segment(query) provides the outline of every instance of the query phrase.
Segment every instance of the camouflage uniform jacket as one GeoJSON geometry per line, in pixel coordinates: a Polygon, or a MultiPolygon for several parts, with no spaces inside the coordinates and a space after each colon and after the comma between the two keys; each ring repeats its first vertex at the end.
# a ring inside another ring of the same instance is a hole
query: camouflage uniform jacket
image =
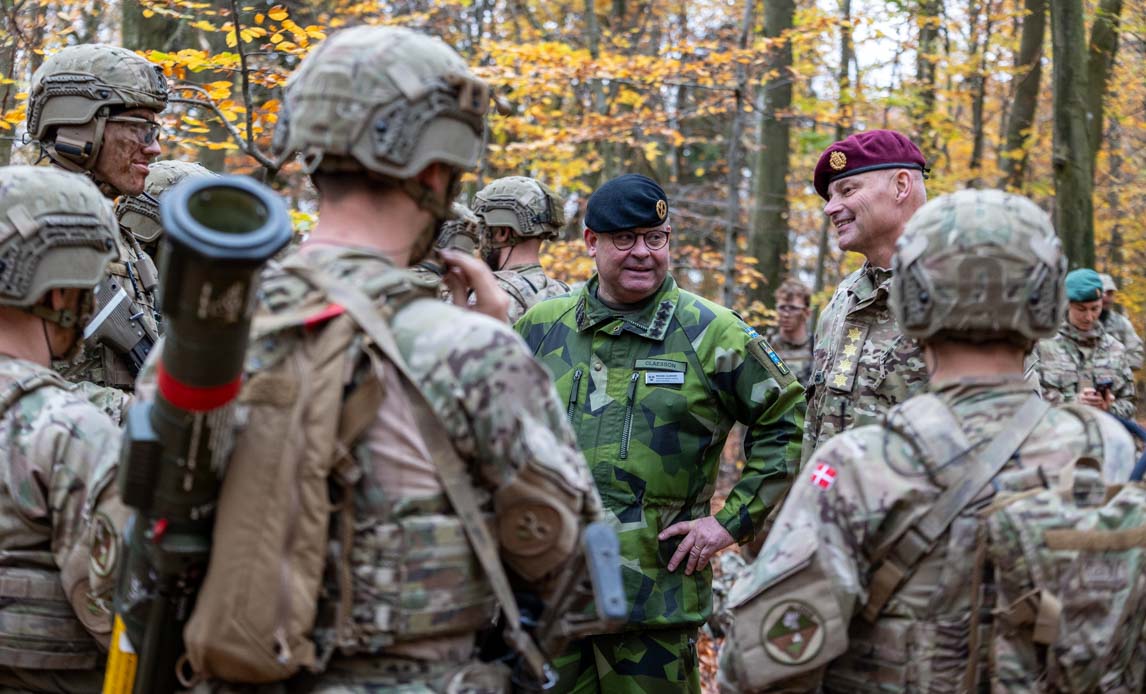
{"type": "Polygon", "coordinates": [[[1133,378],[1123,345],[1099,325],[1086,332],[1081,331],[1065,319],[1056,336],[1040,341],[1037,347],[1039,359],[1038,368],[1044,399],[1053,404],[1074,402],[1084,388],[1093,387],[1098,377],[1109,377],[1113,380],[1112,392],[1115,398],[1109,413],[1132,419],[1136,412],[1136,396],[1133,378]]]}
{"type": "Polygon", "coordinates": [[[1120,313],[1108,309],[1103,311],[1101,321],[1106,331],[1123,344],[1126,350],[1126,355],[1129,366],[1133,371],[1142,368],[1144,357],[1144,347],[1143,340],[1139,336],[1128,318],[1120,313]]]}
{"type": "MultiPolygon", "coordinates": [[[[160,329],[157,320],[157,304],[154,295],[144,289],[139,270],[141,262],[152,263],[150,258],[141,259],[144,254],[127,230],[120,226],[116,239],[118,257],[109,264],[107,273],[117,288],[122,288],[131,304],[131,314],[140,313],[139,319],[143,331],[154,341],[158,339],[160,329]]],[[[85,341],[81,351],[71,362],[59,362],[52,364],[67,380],[77,383],[86,381],[102,386],[108,386],[130,392],[134,389],[135,376],[131,373],[126,358],[106,344],[85,341]]],[[[98,312],[93,318],[98,318],[98,312]]]]}
{"type": "Polygon", "coordinates": [[[104,657],[96,641],[106,641],[111,629],[110,608],[114,572],[120,551],[118,538],[128,513],[119,500],[115,479],[121,432],[105,414],[52,370],[28,361],[0,356],[0,550],[4,558],[0,574],[0,687],[20,685],[37,691],[44,682],[54,682],[49,691],[66,682],[82,687],[99,682],[104,657]]]}
{"type": "Polygon", "coordinates": [[[815,343],[815,336],[810,333],[805,341],[799,344],[787,341],[783,338],[778,330],[774,330],[767,335],[768,342],[774,350],[789,367],[802,385],[807,386],[811,378],[813,362],[813,347],[815,343]]]}
{"type": "Polygon", "coordinates": [[[494,273],[500,287],[509,294],[512,300],[508,313],[509,322],[513,324],[534,305],[549,298],[569,293],[569,286],[563,282],[548,277],[542,267],[538,264],[516,266],[498,271],[494,273]]]}
{"type": "Polygon", "coordinates": [[[734,422],[746,424],[744,443],[746,462],[742,476],[715,517],[737,542],[750,542],[767,515],[787,489],[796,468],[803,403],[799,385],[765,340],[731,311],[680,289],[670,276],[637,314],[623,314],[607,307],[596,296],[598,280],[595,276],[577,293],[545,301],[529,311],[515,326],[533,351],[551,371],[611,522],[620,536],[624,583],[631,610],[629,628],[700,625],[711,613],[711,566],[690,576],[665,568],[679,542],[658,542],[657,534],[674,523],[708,516],[722,448],[734,422]]]}
{"type": "MultiPolygon", "coordinates": [[[[598,518],[600,503],[548,375],[508,325],[437,300],[406,271],[399,271],[383,256],[368,250],[318,244],[298,250],[310,265],[379,302],[412,291],[422,295],[397,309],[384,308],[399,350],[418,386],[444,427],[457,453],[470,467],[480,503],[504,522],[506,507],[516,500],[504,489],[537,490],[522,480],[539,474],[574,503],[573,521],[581,523],[598,518]]],[[[347,653],[411,658],[441,666],[465,664],[472,656],[476,631],[488,625],[496,609],[493,594],[420,436],[411,408],[385,407],[353,451],[363,476],[356,486],[354,543],[350,560],[353,575],[352,616],[357,645],[347,653]]],[[[316,291],[300,278],[279,268],[264,273],[261,291],[261,314],[276,314],[314,303],[316,291]]],[[[247,371],[263,369],[295,346],[292,333],[283,332],[254,342],[248,350],[247,371]]],[[[400,384],[383,362],[379,375],[386,398],[405,397],[400,384]]],[[[337,584],[331,578],[319,601],[319,615],[330,614],[336,607],[337,584]]],[[[322,681],[337,681],[346,663],[336,656],[322,681]]],[[[530,581],[543,599],[552,575],[530,581]]],[[[375,685],[386,679],[377,666],[364,669],[375,685]]],[[[571,553],[553,559],[563,568],[571,553]]],[[[346,675],[347,682],[361,682],[357,675],[346,675]]],[[[363,358],[357,370],[370,368],[363,358]]],[[[318,641],[333,637],[319,632],[318,641]]]]}
{"type": "Polygon", "coordinates": [[[842,282],[821,315],[816,329],[811,381],[808,385],[808,412],[804,431],[802,460],[806,461],[817,446],[836,434],[856,426],[875,423],[893,406],[922,391],[928,381],[920,347],[916,341],[901,334],[888,305],[891,271],[866,264],[842,282]]]}
{"type": "MultiPolygon", "coordinates": [[[[836,436],[819,448],[795,482],[759,557],[736,583],[728,600],[734,611],[731,635],[722,648],[720,677],[723,684],[747,692],[766,682],[768,691],[792,691],[863,692],[962,692],[969,647],[973,570],[979,524],[977,511],[993,497],[995,485],[1016,490],[1043,476],[1053,484],[1061,467],[1084,455],[1103,462],[1105,478],[1112,483],[1127,480],[1134,460],[1132,439],[1117,421],[1096,410],[1086,420],[1066,409],[1050,409],[999,474],[957,518],[870,623],[859,614],[867,599],[875,557],[883,556],[895,530],[930,509],[944,489],[966,478],[963,463],[927,461],[910,438],[886,426],[863,426],[836,436]],[[745,672],[753,672],[755,687],[744,687],[745,672]]],[[[982,450],[1035,390],[1019,377],[937,383],[931,388],[956,418],[973,450],[982,450]]],[[[928,421],[911,421],[916,436],[943,437],[944,431],[928,431],[928,421]]]]}

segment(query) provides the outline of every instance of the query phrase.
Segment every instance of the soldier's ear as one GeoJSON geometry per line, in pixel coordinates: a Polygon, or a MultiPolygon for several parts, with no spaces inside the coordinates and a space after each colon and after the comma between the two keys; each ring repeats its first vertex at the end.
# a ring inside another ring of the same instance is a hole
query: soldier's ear
{"type": "Polygon", "coordinates": [[[597,251],[597,245],[599,241],[599,238],[597,234],[586,227],[584,230],[584,238],[588,252],[589,257],[595,258],[597,251]]]}

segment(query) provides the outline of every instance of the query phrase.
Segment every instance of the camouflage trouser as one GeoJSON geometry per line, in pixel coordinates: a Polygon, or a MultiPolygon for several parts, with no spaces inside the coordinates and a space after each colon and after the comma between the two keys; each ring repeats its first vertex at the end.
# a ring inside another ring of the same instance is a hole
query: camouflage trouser
{"type": "Polygon", "coordinates": [[[575,642],[552,663],[558,672],[559,680],[551,692],[584,694],[591,692],[614,694],[651,694],[688,692],[692,694],[699,694],[700,690],[697,650],[697,627],[674,628],[591,636],[575,642]]]}

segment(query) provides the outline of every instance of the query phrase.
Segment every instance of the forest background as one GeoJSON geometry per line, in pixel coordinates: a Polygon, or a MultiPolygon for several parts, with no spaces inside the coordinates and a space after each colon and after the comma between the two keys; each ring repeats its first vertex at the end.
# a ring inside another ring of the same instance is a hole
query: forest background
{"type": "Polygon", "coordinates": [[[919,143],[931,167],[930,196],[966,187],[1005,187],[1028,195],[1053,214],[1073,266],[1092,266],[1112,274],[1121,286],[1120,301],[1140,332],[1145,328],[1146,280],[1140,270],[1146,255],[1146,79],[1146,0],[394,0],[384,3],[347,0],[213,1],[170,0],[114,1],[0,0],[0,164],[38,159],[23,129],[27,84],[44,56],[65,45],[98,41],[126,45],[165,67],[177,95],[164,117],[163,158],[193,159],[213,170],[258,175],[291,199],[297,231],[303,234],[314,222],[314,194],[295,163],[276,161],[270,145],[285,80],[302,57],[332,29],[362,23],[399,24],[434,33],[456,48],[495,89],[499,108],[490,117],[488,156],[467,182],[465,196],[501,175],[529,175],[545,181],[567,199],[565,240],[549,246],[545,261],[551,272],[571,282],[589,277],[592,267],[581,242],[581,222],[588,195],[603,181],[625,172],[641,172],[662,182],[671,200],[675,275],[683,285],[737,309],[758,327],[772,323],[772,291],[790,274],[815,287],[817,304],[823,305],[840,279],[863,259],[839,251],[810,180],[817,156],[828,144],[858,130],[895,127],[919,143]]]}

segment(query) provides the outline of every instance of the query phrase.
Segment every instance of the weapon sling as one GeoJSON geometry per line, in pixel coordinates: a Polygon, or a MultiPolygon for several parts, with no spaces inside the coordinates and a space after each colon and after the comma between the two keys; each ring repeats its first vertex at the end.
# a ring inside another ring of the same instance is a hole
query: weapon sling
{"type": "Polygon", "coordinates": [[[296,262],[286,261],[284,268],[297,274],[346,310],[398,372],[421,429],[425,441],[439,470],[441,480],[451,504],[462,520],[468,537],[506,617],[509,641],[525,660],[533,675],[542,683],[548,679],[546,658],[522,627],[519,609],[507,576],[497,554],[497,546],[482,515],[470,481],[470,474],[452,446],[449,436],[410,375],[389,328],[370,299],[359,291],[300,261],[296,262]]]}
{"type": "Polygon", "coordinates": [[[931,508],[903,530],[888,553],[878,564],[873,572],[868,599],[863,609],[863,618],[873,623],[887,602],[899,587],[914,571],[922,559],[930,552],[958,515],[999,472],[1027,438],[1051,406],[1033,394],[1004,426],[1001,433],[993,439],[984,451],[969,462],[969,468],[960,482],[946,489],[931,508]]]}

